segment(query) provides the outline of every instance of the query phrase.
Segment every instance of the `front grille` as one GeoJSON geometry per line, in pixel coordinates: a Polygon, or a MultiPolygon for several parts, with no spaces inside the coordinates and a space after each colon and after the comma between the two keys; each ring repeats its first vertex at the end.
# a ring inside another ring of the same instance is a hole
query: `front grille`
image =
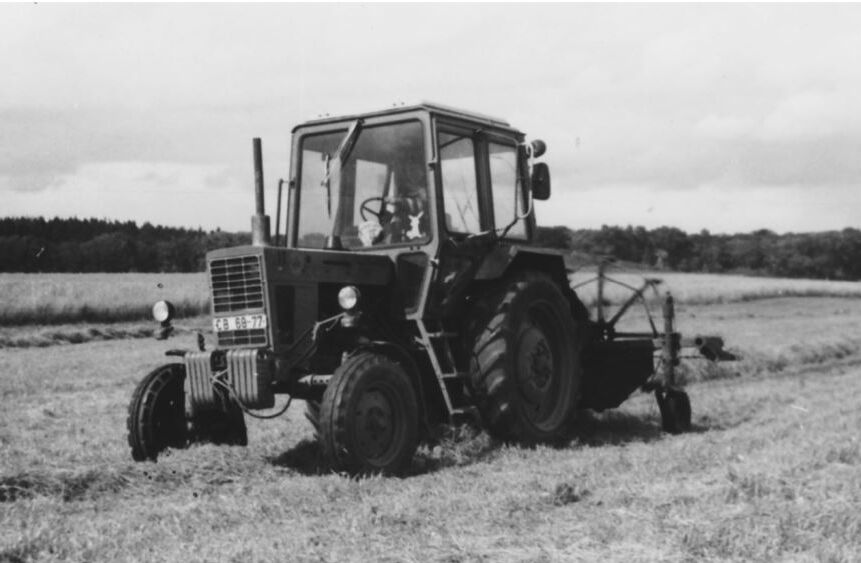
{"type": "Polygon", "coordinates": [[[266,345],[266,329],[252,329],[250,330],[245,330],[225,331],[217,333],[219,346],[234,346],[257,345],[266,345]]]}
{"type": "Polygon", "coordinates": [[[212,260],[210,264],[210,277],[214,312],[219,313],[263,308],[264,304],[262,277],[262,270],[259,256],[240,257],[212,260]]]}
{"type": "MultiPolygon", "coordinates": [[[[244,256],[212,260],[209,265],[213,310],[216,315],[251,310],[259,310],[264,308],[264,290],[263,286],[261,260],[259,256],[244,256]]],[[[267,341],[267,329],[250,329],[246,330],[222,331],[217,333],[219,346],[236,346],[265,345],[267,341]]]]}

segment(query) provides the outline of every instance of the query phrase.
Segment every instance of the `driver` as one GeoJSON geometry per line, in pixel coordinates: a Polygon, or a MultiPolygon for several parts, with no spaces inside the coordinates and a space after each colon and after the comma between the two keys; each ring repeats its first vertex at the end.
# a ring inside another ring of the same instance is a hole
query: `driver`
{"type": "Polygon", "coordinates": [[[402,242],[420,239],[427,236],[429,223],[427,212],[427,180],[425,168],[419,163],[413,163],[398,170],[395,175],[395,191],[384,199],[378,222],[367,222],[360,226],[360,237],[366,246],[402,242]]]}

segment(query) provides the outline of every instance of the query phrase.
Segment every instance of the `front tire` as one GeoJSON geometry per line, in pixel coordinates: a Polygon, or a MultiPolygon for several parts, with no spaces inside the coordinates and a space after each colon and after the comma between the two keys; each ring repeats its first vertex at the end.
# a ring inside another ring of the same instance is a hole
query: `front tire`
{"type": "Polygon", "coordinates": [[[322,452],[332,469],[358,474],[379,473],[400,474],[410,464],[418,442],[418,406],[415,390],[407,373],[401,365],[382,355],[363,351],[350,358],[336,370],[325,392],[320,406],[317,430],[322,452]]]}
{"type": "Polygon", "coordinates": [[[479,410],[486,428],[491,435],[501,440],[529,444],[555,441],[563,438],[575,409],[581,376],[580,353],[581,343],[571,306],[553,281],[538,272],[523,272],[515,276],[503,291],[478,305],[486,312],[484,324],[474,342],[470,372],[479,410]]]}
{"type": "Polygon", "coordinates": [[[132,458],[136,461],[157,460],[158,455],[167,448],[185,448],[188,441],[184,408],[184,389],[185,369],[183,365],[175,363],[164,365],[147,374],[134,391],[128,410],[127,424],[128,442],[131,447],[132,458]]]}

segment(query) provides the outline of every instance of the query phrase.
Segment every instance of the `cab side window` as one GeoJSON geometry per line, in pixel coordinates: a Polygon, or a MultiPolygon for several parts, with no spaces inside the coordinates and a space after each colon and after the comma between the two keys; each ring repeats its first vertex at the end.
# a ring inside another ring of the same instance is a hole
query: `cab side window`
{"type": "Polygon", "coordinates": [[[443,192],[445,225],[449,232],[471,234],[480,232],[481,226],[477,184],[475,145],[473,139],[469,136],[440,132],[439,137],[439,151],[440,169],[443,192]]]}
{"type": "Polygon", "coordinates": [[[523,192],[518,181],[518,158],[516,146],[490,142],[488,144],[491,188],[492,192],[495,228],[500,231],[512,224],[506,235],[507,238],[526,239],[526,227],[523,219],[516,219],[524,213],[523,205],[523,192]]]}

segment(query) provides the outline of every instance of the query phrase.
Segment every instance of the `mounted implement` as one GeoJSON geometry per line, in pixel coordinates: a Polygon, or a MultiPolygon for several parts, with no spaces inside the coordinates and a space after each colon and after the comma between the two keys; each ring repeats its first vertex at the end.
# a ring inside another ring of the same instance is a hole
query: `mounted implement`
{"type": "MultiPolygon", "coordinates": [[[[624,334],[615,330],[615,318],[605,322],[602,310],[594,321],[568,282],[563,251],[536,247],[533,200],[550,198],[548,165],[536,161],[545,151],[544,142],[531,141],[503,120],[426,103],[360,115],[311,121],[294,128],[290,178],[280,183],[274,237],[264,207],[259,139],[254,142],[256,202],[251,245],[212,251],[207,257],[216,348],[170,352],[180,358],[151,373],[137,386],[129,410],[129,440],[135,460],[154,459],[166,448],[179,448],[199,440],[241,445],[247,441],[243,414],[273,408],[279,395],[285,398],[284,412],[295,398],[304,400],[322,450],[332,468],[357,473],[402,471],[409,463],[418,444],[439,425],[465,418],[478,420],[495,438],[527,444],[563,439],[577,408],[614,408],[639,387],[656,390],[667,430],[678,431],[690,426],[690,406],[672,375],[682,341],[674,330],[671,301],[666,307],[664,333],[624,334]],[[287,185],[285,234],[280,233],[281,187],[287,185]],[[653,360],[656,348],[663,352],[663,367],[656,373],[653,360]]],[[[171,306],[160,303],[154,311],[169,335],[171,306]]]]}
{"type": "Polygon", "coordinates": [[[668,293],[662,299],[657,288],[663,281],[655,278],[646,278],[640,287],[634,287],[609,277],[606,273],[610,260],[602,260],[598,266],[597,275],[592,279],[573,285],[575,290],[592,283],[597,283],[596,320],[589,322],[591,338],[584,352],[584,363],[590,376],[586,378],[582,407],[597,410],[617,407],[638,388],[655,392],[662,419],[662,426],[665,431],[674,434],[689,430],[691,425],[691,410],[689,398],[677,381],[676,369],[680,362],[680,354],[685,349],[698,351],[703,359],[714,361],[734,361],[737,357],[723,349],[723,340],[716,336],[699,336],[684,338],[677,332],[675,324],[675,305],[673,297],[668,293]],[[616,325],[637,301],[643,304],[650,331],[619,331],[616,325]],[[630,296],[619,307],[609,320],[605,318],[605,305],[604,288],[610,282],[630,290],[630,296]],[[650,290],[662,304],[661,331],[649,309],[646,293],[650,290]]]}

